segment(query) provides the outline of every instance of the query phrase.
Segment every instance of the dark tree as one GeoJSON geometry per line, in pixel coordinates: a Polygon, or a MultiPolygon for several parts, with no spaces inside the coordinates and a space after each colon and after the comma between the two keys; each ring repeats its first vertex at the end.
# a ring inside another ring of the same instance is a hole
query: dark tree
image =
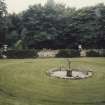
{"type": "MultiPolygon", "coordinates": [[[[36,5],[30,6],[27,10],[22,12],[23,13],[15,14],[9,14],[8,19],[8,33],[6,38],[8,43],[11,47],[15,47],[13,46],[17,44],[16,43],[21,41],[23,48],[27,48],[31,49],[33,48],[40,49],[44,48],[61,49],[69,48],[70,49],[77,49],[79,43],[83,45],[83,48],[91,49],[96,48],[105,48],[105,7],[103,4],[99,4],[95,6],[82,8],[77,10],[74,8],[67,8],[63,5],[60,5],[56,4],[52,1],[53,6],[49,6],[51,5],[51,1],[49,0],[48,0],[47,4],[43,6],[41,5],[36,5]]],[[[1,17],[2,20],[5,19],[3,13],[2,13],[1,17]]],[[[4,34],[0,34],[1,35],[1,39],[3,39],[3,35],[4,34]]],[[[0,27],[1,30],[3,27],[1,29],[2,24],[0,27]]]]}
{"type": "Polygon", "coordinates": [[[0,0],[0,44],[6,43],[5,42],[5,36],[7,27],[6,24],[6,16],[7,12],[6,9],[6,5],[4,1],[5,0],[0,0]]]}

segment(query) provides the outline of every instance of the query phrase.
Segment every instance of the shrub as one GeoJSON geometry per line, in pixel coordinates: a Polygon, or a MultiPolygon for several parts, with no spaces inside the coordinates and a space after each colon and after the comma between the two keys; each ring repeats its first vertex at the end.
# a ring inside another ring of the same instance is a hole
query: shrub
{"type": "Polygon", "coordinates": [[[7,53],[7,58],[18,59],[30,58],[34,58],[37,57],[37,50],[8,50],[7,53]]]}
{"type": "Polygon", "coordinates": [[[87,52],[86,55],[88,57],[100,57],[101,56],[99,52],[91,50],[87,52]]]}
{"type": "Polygon", "coordinates": [[[79,57],[80,56],[80,52],[78,50],[68,49],[63,49],[59,50],[58,55],[57,53],[56,57],[79,57]]]}
{"type": "Polygon", "coordinates": [[[101,54],[102,57],[105,57],[105,50],[104,48],[101,54]]]}
{"type": "Polygon", "coordinates": [[[18,40],[15,44],[14,47],[15,45],[15,49],[20,50],[24,49],[23,48],[23,44],[22,46],[23,43],[22,40],[18,40]]]}
{"type": "Polygon", "coordinates": [[[0,53],[0,55],[0,60],[2,57],[0,53]]]}
{"type": "Polygon", "coordinates": [[[2,50],[0,48],[0,59],[4,58],[2,56],[2,50]]]}

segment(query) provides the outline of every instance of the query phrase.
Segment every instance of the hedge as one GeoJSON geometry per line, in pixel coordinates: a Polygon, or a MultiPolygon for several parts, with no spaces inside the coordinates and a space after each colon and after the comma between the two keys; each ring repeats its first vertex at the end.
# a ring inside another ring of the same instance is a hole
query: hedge
{"type": "Polygon", "coordinates": [[[78,50],[70,49],[63,49],[59,50],[58,54],[56,54],[56,57],[66,57],[64,58],[69,57],[80,57],[80,52],[78,50]]]}
{"type": "Polygon", "coordinates": [[[37,50],[8,50],[7,53],[7,58],[15,59],[19,59],[30,58],[35,58],[39,55],[37,55],[37,50]]]}
{"type": "Polygon", "coordinates": [[[101,54],[97,51],[91,50],[87,52],[86,55],[88,57],[101,57],[103,55],[101,54]]]}

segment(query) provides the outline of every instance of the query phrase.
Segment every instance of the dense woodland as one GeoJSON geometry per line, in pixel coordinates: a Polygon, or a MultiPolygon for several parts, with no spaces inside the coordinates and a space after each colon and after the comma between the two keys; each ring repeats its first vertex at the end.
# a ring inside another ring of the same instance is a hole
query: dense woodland
{"type": "Polygon", "coordinates": [[[18,14],[12,13],[14,14],[10,14],[7,12],[6,5],[4,1],[5,0],[0,0],[0,42],[1,44],[5,43],[9,45],[10,48],[17,49],[34,49],[32,48],[39,49],[45,48],[58,49],[62,49],[66,48],[75,49],[77,48],[78,44],[82,44],[84,49],[85,48],[90,49],[94,48],[102,49],[100,48],[105,48],[105,8],[104,4],[99,4],[93,7],[86,7],[78,10],[74,8],[67,7],[63,5],[58,4],[56,5],[52,5],[52,6],[47,4],[43,6],[41,5],[35,5],[31,6],[26,10],[18,14]]]}

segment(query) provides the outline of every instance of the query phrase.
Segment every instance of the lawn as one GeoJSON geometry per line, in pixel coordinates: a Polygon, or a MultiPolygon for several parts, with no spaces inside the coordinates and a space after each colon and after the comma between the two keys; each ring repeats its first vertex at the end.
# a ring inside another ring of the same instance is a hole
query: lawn
{"type": "Polygon", "coordinates": [[[105,58],[73,58],[71,59],[72,63],[72,68],[80,68],[85,70],[89,70],[88,69],[93,71],[93,76],[87,79],[81,80],[66,80],[49,77],[46,72],[50,69],[52,68],[59,67],[60,65],[64,66],[68,66],[67,65],[66,59],[60,58],[50,58],[48,59],[20,59],[12,60],[14,59],[6,60],[0,60],[0,105],[105,105],[105,58]]]}

